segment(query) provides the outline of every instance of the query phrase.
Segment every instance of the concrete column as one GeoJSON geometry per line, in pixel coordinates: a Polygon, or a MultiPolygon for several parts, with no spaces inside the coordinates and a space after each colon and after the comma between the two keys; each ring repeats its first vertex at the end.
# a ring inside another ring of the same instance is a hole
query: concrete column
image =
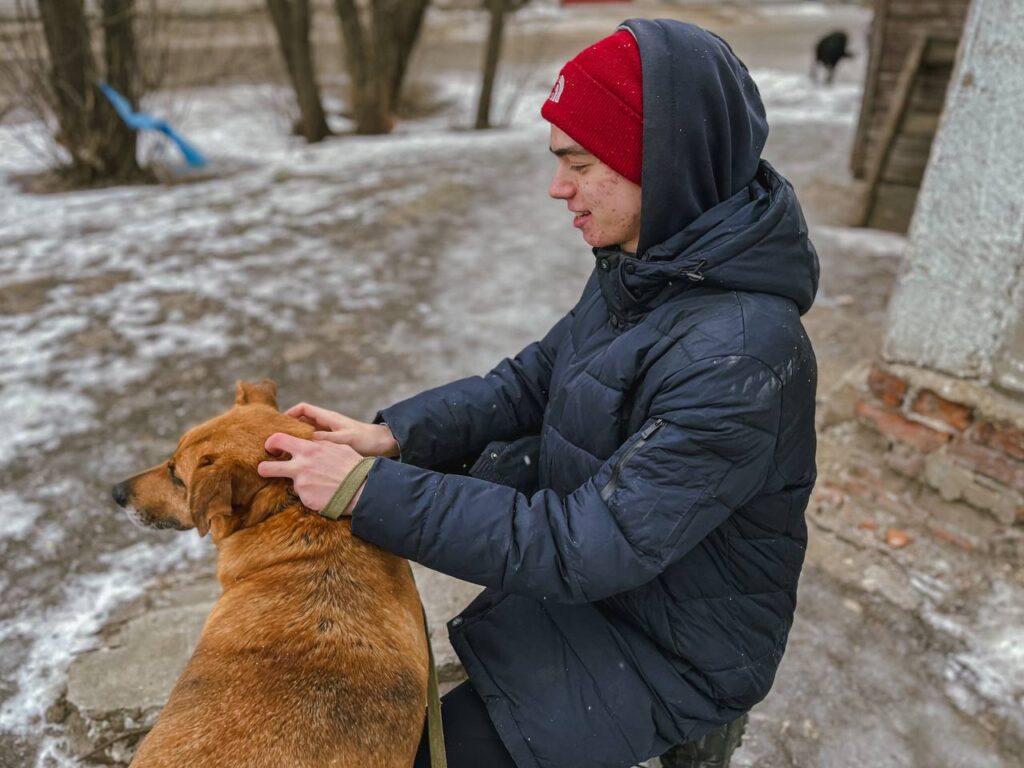
{"type": "Polygon", "coordinates": [[[904,263],[889,308],[889,323],[883,355],[886,360],[929,368],[1024,393],[1024,134],[1024,0],[973,0],[939,131],[936,137],[911,227],[904,263]]]}

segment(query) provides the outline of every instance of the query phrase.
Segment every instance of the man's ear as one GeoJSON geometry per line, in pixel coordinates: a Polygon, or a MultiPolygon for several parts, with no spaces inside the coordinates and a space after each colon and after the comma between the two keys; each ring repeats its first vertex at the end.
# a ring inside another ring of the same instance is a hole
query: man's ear
{"type": "Polygon", "coordinates": [[[193,523],[201,537],[207,534],[214,518],[221,517],[228,518],[232,515],[233,481],[231,468],[225,464],[211,463],[197,469],[190,484],[187,500],[193,523]]]}
{"type": "Polygon", "coordinates": [[[276,398],[277,391],[275,382],[270,379],[264,379],[257,383],[240,380],[236,381],[235,405],[258,404],[269,405],[275,409],[279,409],[276,398]]]}

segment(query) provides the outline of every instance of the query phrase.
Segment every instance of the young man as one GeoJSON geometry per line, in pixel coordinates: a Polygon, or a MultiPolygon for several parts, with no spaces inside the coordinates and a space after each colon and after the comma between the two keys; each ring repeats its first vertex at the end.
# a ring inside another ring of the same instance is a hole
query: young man
{"type": "Polygon", "coordinates": [[[815,359],[799,318],[810,306],[817,288],[818,262],[792,187],[759,157],[768,132],[760,97],[746,69],[722,40],[698,27],[671,21],[633,20],[565,65],[541,113],[551,122],[550,150],[559,158],[550,195],[565,202],[597,263],[577,305],[544,337],[486,375],[454,382],[385,409],[371,425],[302,403],[289,411],[323,429],[314,442],[273,435],[266,449],[292,458],[260,465],[265,476],[290,477],[306,506],[321,510],[362,456],[379,456],[348,511],[355,535],[430,567],[488,588],[449,625],[450,636],[470,679],[445,697],[444,713],[450,765],[534,768],[621,768],[663,753],[666,765],[727,765],[748,710],[767,695],[791,626],[807,534],[803,514],[814,480],[815,359]],[[469,478],[432,470],[488,447],[469,478]]]}

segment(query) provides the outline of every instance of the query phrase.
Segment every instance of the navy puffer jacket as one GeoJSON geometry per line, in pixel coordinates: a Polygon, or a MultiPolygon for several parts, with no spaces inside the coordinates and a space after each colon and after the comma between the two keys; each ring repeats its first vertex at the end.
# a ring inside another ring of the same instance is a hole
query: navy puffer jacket
{"type": "Polygon", "coordinates": [[[793,188],[759,157],[767,129],[755,85],[726,45],[708,32],[677,22],[633,21],[626,24],[638,40],[643,64],[645,132],[641,244],[636,257],[617,248],[595,249],[596,268],[576,306],[542,339],[482,377],[468,378],[422,394],[380,412],[401,445],[401,461],[377,460],[353,515],[354,534],[429,567],[488,587],[449,627],[452,642],[517,766],[559,768],[632,765],[731,721],[767,695],[791,627],[806,538],[804,511],[814,482],[816,361],[800,320],[817,291],[818,265],[793,188]],[[518,487],[430,470],[495,442],[513,441],[505,451],[535,445],[533,480],[516,479],[518,487]],[[684,126],[678,133],[654,128],[670,124],[684,126]]]}

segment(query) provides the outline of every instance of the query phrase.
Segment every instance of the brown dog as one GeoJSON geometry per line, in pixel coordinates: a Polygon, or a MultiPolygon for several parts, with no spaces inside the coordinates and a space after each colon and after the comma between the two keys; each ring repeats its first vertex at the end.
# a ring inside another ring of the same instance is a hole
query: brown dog
{"type": "Polygon", "coordinates": [[[218,576],[224,591],[206,621],[199,643],[154,727],[140,747],[132,764],[140,768],[258,768],[411,766],[422,731],[427,687],[428,657],[421,604],[407,562],[353,536],[349,522],[328,520],[300,504],[287,480],[261,478],[256,465],[268,457],[263,442],[275,431],[310,439],[313,427],[278,412],[273,381],[238,383],[233,409],[185,433],[171,459],[115,486],[113,497],[139,523],[147,527],[208,530],[218,550],[218,576]]]}

